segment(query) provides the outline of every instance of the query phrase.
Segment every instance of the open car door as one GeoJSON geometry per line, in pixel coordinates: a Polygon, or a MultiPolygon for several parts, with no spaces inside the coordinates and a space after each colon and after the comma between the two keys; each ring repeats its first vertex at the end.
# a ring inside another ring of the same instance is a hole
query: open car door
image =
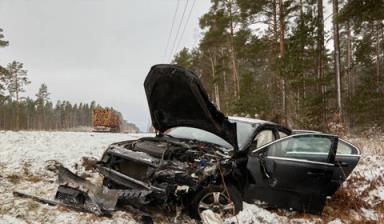
{"type": "Polygon", "coordinates": [[[339,138],[337,147],[335,160],[334,164],[335,166],[334,171],[327,193],[329,196],[335,193],[336,191],[342,184],[351,173],[358,163],[360,159],[360,152],[358,148],[350,143],[344,140],[339,138]]]}
{"type": "Polygon", "coordinates": [[[326,196],[333,194],[357,164],[358,159],[342,156],[337,156],[337,150],[339,146],[337,136],[317,133],[307,133],[288,136],[268,144],[249,153],[247,166],[250,176],[250,183],[245,191],[244,200],[251,202],[256,199],[265,202],[270,206],[291,209],[316,214],[321,214],[325,203],[326,196]]]}

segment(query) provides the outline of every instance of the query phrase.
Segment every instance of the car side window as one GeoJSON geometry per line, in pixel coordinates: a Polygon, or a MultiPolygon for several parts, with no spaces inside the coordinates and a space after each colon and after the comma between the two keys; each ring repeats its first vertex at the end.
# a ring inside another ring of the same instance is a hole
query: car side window
{"type": "Polygon", "coordinates": [[[255,145],[256,143],[256,148],[258,148],[275,140],[274,135],[272,130],[261,130],[256,136],[254,140],[255,145]]]}
{"type": "Polygon", "coordinates": [[[299,158],[308,159],[314,158],[314,160],[318,160],[316,158],[310,155],[321,156],[326,157],[329,153],[331,149],[332,145],[332,139],[325,136],[302,135],[304,136],[293,136],[289,138],[283,140],[269,146],[267,150],[267,155],[277,157],[299,158]]]}
{"type": "Polygon", "coordinates": [[[279,131],[279,138],[283,138],[288,136],[286,133],[279,131]]]}
{"type": "Polygon", "coordinates": [[[339,139],[337,148],[336,155],[356,155],[358,154],[358,150],[353,146],[347,143],[342,140],[339,139]]]}

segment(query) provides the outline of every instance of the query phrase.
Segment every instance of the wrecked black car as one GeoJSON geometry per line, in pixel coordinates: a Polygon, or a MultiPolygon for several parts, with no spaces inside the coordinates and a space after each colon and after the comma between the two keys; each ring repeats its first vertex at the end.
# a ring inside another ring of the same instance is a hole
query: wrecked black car
{"type": "Polygon", "coordinates": [[[300,131],[297,135],[289,129],[278,124],[262,120],[224,116],[210,101],[207,94],[197,76],[192,72],[174,65],[155,65],[151,69],[144,83],[153,126],[157,131],[155,137],[144,137],[137,140],[120,142],[110,145],[97,165],[97,169],[104,176],[103,186],[95,186],[61,167],[59,181],[60,185],[56,198],[68,204],[86,204],[86,208],[98,214],[102,214],[113,211],[116,206],[129,204],[139,208],[153,205],[172,210],[180,207],[193,218],[200,218],[202,212],[208,209],[224,217],[237,214],[242,208],[242,201],[252,203],[256,201],[270,207],[277,207],[317,214],[321,214],[327,196],[331,196],[347,178],[359,161],[360,153],[356,147],[336,136],[310,131],[300,131]]]}

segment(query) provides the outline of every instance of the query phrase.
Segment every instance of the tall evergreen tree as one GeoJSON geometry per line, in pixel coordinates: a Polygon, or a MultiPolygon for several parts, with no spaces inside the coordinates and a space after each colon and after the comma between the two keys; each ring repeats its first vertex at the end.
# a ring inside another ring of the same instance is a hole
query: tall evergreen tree
{"type": "MultiPolygon", "coordinates": [[[[1,98],[5,97],[4,96],[5,87],[5,83],[6,79],[7,71],[1,64],[0,67],[0,100],[2,100],[1,98]]],[[[4,41],[4,36],[3,31],[0,27],[0,48],[2,48],[8,46],[9,42],[5,40],[4,41]]]]}
{"type": "Polygon", "coordinates": [[[46,84],[41,84],[41,85],[36,96],[37,97],[36,102],[37,109],[38,115],[38,128],[41,129],[45,126],[46,126],[46,115],[47,111],[46,104],[48,103],[49,99],[49,95],[50,95],[48,91],[47,86],[46,84]]]}
{"type": "Polygon", "coordinates": [[[20,114],[20,105],[19,107],[20,99],[20,93],[25,91],[24,87],[30,83],[27,76],[27,71],[23,69],[23,64],[19,62],[15,61],[13,61],[13,62],[7,65],[7,80],[6,78],[7,88],[11,97],[14,97],[16,101],[16,117],[15,128],[17,131],[20,127],[19,128],[20,114]]]}

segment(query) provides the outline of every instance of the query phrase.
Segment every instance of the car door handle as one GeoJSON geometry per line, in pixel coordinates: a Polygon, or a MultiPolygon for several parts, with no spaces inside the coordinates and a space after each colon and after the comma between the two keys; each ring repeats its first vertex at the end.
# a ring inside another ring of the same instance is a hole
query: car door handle
{"type": "Polygon", "coordinates": [[[312,176],[323,176],[326,174],[323,172],[315,172],[309,171],[308,170],[307,175],[312,176]]]}

